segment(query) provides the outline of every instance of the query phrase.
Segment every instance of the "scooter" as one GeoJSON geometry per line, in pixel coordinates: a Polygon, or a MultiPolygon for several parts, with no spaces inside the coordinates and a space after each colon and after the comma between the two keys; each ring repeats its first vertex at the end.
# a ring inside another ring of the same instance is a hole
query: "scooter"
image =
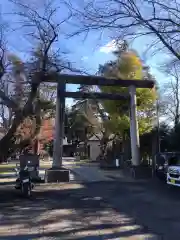
{"type": "Polygon", "coordinates": [[[22,169],[18,170],[18,168],[15,168],[16,174],[17,176],[15,188],[18,189],[20,189],[23,196],[27,197],[31,197],[32,193],[32,188],[33,190],[34,186],[31,180],[30,174],[28,170],[28,167],[26,166],[22,169]]]}

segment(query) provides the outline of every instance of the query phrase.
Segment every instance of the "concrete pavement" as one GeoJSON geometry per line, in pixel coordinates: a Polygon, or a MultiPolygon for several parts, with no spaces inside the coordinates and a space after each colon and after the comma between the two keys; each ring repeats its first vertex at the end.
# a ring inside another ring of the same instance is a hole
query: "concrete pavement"
{"type": "Polygon", "coordinates": [[[87,182],[91,183],[96,182],[111,181],[115,181],[113,179],[109,177],[102,171],[95,166],[92,167],[84,165],[85,166],[69,166],[69,170],[70,168],[74,173],[78,174],[83,182],[87,182]]]}

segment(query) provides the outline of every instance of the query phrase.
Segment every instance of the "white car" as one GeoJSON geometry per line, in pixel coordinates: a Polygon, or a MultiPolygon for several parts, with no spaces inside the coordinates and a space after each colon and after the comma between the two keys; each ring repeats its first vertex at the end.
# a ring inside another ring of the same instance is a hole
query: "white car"
{"type": "Polygon", "coordinates": [[[180,165],[172,165],[168,167],[167,174],[167,184],[175,186],[180,187],[180,165]]]}

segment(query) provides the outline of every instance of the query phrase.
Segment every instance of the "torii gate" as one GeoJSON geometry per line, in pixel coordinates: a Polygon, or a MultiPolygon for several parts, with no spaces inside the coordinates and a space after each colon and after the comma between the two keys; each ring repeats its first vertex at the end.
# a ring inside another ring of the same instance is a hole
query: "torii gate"
{"type": "Polygon", "coordinates": [[[154,88],[155,82],[151,80],[133,80],[111,79],[98,76],[71,75],[65,74],[60,74],[59,77],[57,87],[56,113],[55,126],[54,148],[53,150],[53,163],[52,168],[61,168],[62,164],[63,150],[64,124],[65,104],[65,98],[89,98],[119,100],[125,99],[129,99],[130,103],[130,128],[131,144],[132,166],[140,166],[140,156],[139,149],[140,151],[139,134],[138,124],[137,117],[137,109],[136,92],[136,88],[154,88]],[[118,86],[125,87],[129,88],[129,94],[101,93],[97,93],[69,92],[66,91],[66,84],[82,84],[87,85],[110,86],[118,86]]]}

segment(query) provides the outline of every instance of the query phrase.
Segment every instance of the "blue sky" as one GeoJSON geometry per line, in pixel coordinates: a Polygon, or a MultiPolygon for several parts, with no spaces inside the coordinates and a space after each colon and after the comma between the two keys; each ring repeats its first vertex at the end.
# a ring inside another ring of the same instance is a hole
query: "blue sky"
{"type": "MultiPolygon", "coordinates": [[[[103,33],[100,39],[100,33],[96,32],[89,33],[85,41],[82,36],[78,36],[68,39],[64,37],[64,34],[69,26],[69,25],[62,26],[58,43],[58,47],[60,47],[64,50],[68,50],[67,58],[73,63],[76,68],[80,68],[85,70],[92,74],[93,74],[97,71],[99,64],[103,64],[113,58],[111,51],[111,47],[107,48],[107,44],[112,41],[108,33],[103,33]],[[109,49],[109,51],[106,50],[109,49]]],[[[18,31],[13,31],[11,30],[8,36],[9,48],[10,50],[23,58],[27,57],[32,48],[32,45],[27,38],[23,29],[19,29],[18,31]]],[[[155,76],[159,83],[165,82],[166,78],[158,69],[160,63],[159,59],[164,60],[167,56],[164,54],[160,53],[153,57],[152,58],[151,53],[148,54],[150,55],[146,55],[146,64],[151,67],[151,71],[155,76]]],[[[8,1],[4,1],[1,6],[1,10],[3,14],[3,19],[9,23],[10,28],[18,27],[18,24],[14,24],[18,21],[18,18],[12,15],[7,14],[14,11],[14,9],[8,1]]],[[[142,39],[137,39],[133,42],[132,46],[144,59],[144,52],[148,46],[152,39],[145,37],[140,38],[142,39]]],[[[33,0],[39,9],[41,8],[41,1],[33,0]]],[[[67,90],[73,90],[77,89],[77,86],[69,85],[67,90]]],[[[56,20],[60,21],[63,16],[65,15],[59,14],[56,20]]],[[[68,99],[67,101],[68,105],[72,103],[72,100],[68,99]]],[[[65,13],[65,9],[61,8],[61,13],[65,13]]],[[[56,5],[58,2],[55,1],[56,5]]]]}

